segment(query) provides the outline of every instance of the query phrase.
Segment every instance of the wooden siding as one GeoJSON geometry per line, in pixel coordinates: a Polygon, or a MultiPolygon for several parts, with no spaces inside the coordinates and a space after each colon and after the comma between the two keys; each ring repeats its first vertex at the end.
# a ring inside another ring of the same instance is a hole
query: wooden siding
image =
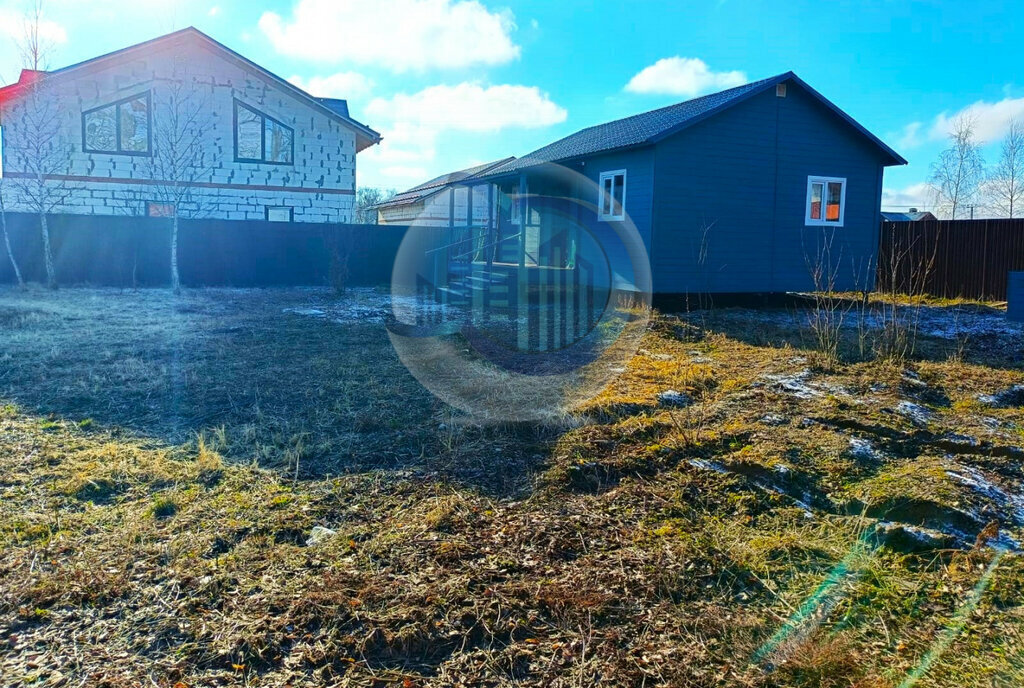
{"type": "Polygon", "coordinates": [[[873,281],[877,245],[883,154],[799,87],[790,83],[786,99],[776,97],[774,90],[765,92],[656,144],[653,158],[655,179],[651,221],[654,286],[657,293],[711,292],[779,292],[813,289],[810,265],[816,262],[824,237],[834,233],[832,251],[837,287],[848,290],[873,281]],[[808,175],[847,178],[844,227],[827,229],[804,226],[807,180],[808,175]]]}

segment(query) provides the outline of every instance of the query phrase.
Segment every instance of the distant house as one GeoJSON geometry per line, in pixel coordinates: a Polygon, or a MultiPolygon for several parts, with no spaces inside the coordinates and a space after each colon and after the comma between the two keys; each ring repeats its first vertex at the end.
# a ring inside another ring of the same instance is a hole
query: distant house
{"type": "MultiPolygon", "coordinates": [[[[473,244],[488,249],[475,252],[474,261],[495,270],[565,269],[575,266],[577,256],[586,258],[579,232],[608,236],[616,226],[631,220],[650,258],[654,293],[666,294],[693,292],[784,292],[814,289],[812,265],[826,253],[835,264],[836,288],[862,287],[873,279],[866,269],[877,255],[883,173],[885,166],[907,164],[897,153],[792,72],[582,130],[475,176],[474,181],[492,184],[499,190],[485,216],[496,218],[473,244]],[[570,222],[563,211],[539,203],[542,198],[575,199],[570,222]],[[580,173],[578,177],[556,173],[561,167],[580,173]]],[[[633,275],[616,275],[616,281],[630,283],[633,275]]],[[[602,262],[602,255],[589,255],[591,265],[602,262]]]]}
{"type": "Polygon", "coordinates": [[[899,212],[881,211],[882,219],[889,222],[905,222],[928,221],[933,221],[937,220],[936,216],[930,212],[926,211],[919,211],[915,208],[911,208],[908,212],[899,212]]]}
{"type": "Polygon", "coordinates": [[[439,227],[461,227],[489,222],[488,208],[496,208],[493,197],[496,190],[492,184],[480,179],[486,173],[514,159],[506,158],[442,175],[400,193],[375,207],[378,213],[378,224],[434,226],[439,227]]]}
{"type": "MultiPolygon", "coordinates": [[[[63,160],[46,171],[46,181],[63,186],[55,213],[158,215],[194,212],[211,218],[290,220],[301,222],[351,222],[354,212],[357,153],[380,141],[380,134],[351,117],[345,100],[315,97],[254,63],[192,27],[51,72],[24,71],[18,82],[0,90],[0,125],[3,129],[3,175],[15,179],[33,174],[31,155],[33,127],[29,113],[31,94],[59,113],[52,136],[66,152],[63,160]],[[190,207],[171,208],[157,190],[176,179],[168,179],[167,149],[161,150],[165,135],[181,118],[171,118],[170,96],[185,89],[200,107],[197,120],[202,136],[201,174],[189,176],[190,207]]],[[[24,199],[14,198],[9,204],[13,210],[25,209],[24,199]]]]}

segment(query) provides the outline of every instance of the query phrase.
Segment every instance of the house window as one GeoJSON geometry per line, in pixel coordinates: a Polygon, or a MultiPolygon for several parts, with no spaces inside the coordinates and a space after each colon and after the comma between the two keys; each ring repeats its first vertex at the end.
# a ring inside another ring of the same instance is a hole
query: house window
{"type": "Polygon", "coordinates": [[[267,221],[274,222],[293,222],[293,208],[285,206],[267,206],[265,209],[265,216],[267,221]]]}
{"type": "Polygon", "coordinates": [[[624,211],[626,170],[617,170],[600,173],[599,180],[598,219],[606,221],[623,221],[625,215],[624,211]]]}
{"type": "Polygon", "coordinates": [[[149,91],[83,112],[82,117],[83,151],[94,153],[107,153],[129,155],[150,155],[151,147],[151,101],[149,91]]]}
{"type": "Polygon", "coordinates": [[[808,177],[807,202],[805,224],[809,226],[843,226],[845,210],[846,178],[814,177],[808,177]]]}
{"type": "Polygon", "coordinates": [[[152,217],[173,217],[175,213],[174,204],[170,203],[152,202],[147,202],[147,216],[152,217]]]}
{"type": "Polygon", "coordinates": [[[240,162],[251,162],[292,165],[294,158],[294,134],[293,129],[274,119],[236,100],[234,104],[235,130],[235,161],[240,162]]]}

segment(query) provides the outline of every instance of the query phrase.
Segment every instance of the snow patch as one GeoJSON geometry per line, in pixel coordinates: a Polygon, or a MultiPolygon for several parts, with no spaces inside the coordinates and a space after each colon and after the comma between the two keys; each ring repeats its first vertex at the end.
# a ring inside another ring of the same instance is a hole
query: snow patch
{"type": "Polygon", "coordinates": [[[786,392],[800,399],[810,399],[822,396],[822,392],[809,382],[812,376],[811,371],[806,369],[796,373],[786,374],[770,374],[763,376],[776,390],[786,392]]]}
{"type": "Polygon", "coordinates": [[[866,461],[872,461],[880,459],[881,455],[869,440],[855,437],[849,438],[850,454],[855,458],[866,461]]]}
{"type": "Polygon", "coordinates": [[[927,425],[934,415],[932,411],[916,403],[906,400],[902,400],[896,405],[895,410],[897,413],[907,418],[916,425],[921,426],[927,425]]]}
{"type": "Polygon", "coordinates": [[[718,462],[701,459],[691,459],[687,462],[693,466],[704,470],[708,470],[724,474],[729,473],[725,466],[718,462]]]}
{"type": "Polygon", "coordinates": [[[981,403],[998,408],[1006,408],[1020,406],[1024,406],[1024,384],[1016,384],[1008,388],[994,394],[983,394],[976,397],[981,403]]]}
{"type": "Polygon", "coordinates": [[[969,466],[959,466],[956,470],[947,468],[946,473],[949,477],[988,499],[1005,511],[1013,511],[1009,515],[1013,517],[1017,524],[1024,524],[1024,495],[1007,493],[1004,489],[989,480],[981,471],[969,466]]]}
{"type": "Polygon", "coordinates": [[[667,390],[658,394],[658,403],[664,406],[681,407],[688,406],[692,401],[689,395],[675,390],[667,390]]]}

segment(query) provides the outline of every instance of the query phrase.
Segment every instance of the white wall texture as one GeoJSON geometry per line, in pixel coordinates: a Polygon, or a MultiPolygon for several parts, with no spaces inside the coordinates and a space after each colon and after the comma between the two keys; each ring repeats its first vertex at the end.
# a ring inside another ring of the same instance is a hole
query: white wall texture
{"type": "MultiPolygon", "coordinates": [[[[154,167],[149,157],[83,152],[82,112],[151,90],[153,130],[161,128],[160,113],[172,80],[183,79],[196,85],[192,93],[209,111],[203,124],[204,184],[225,186],[214,188],[194,188],[195,203],[180,209],[181,215],[225,219],[264,219],[266,206],[292,206],[296,222],[351,222],[354,212],[356,161],[356,138],[354,130],[237,62],[195,43],[151,52],[146,57],[99,68],[85,68],[66,77],[46,79],[43,93],[50,103],[60,104],[60,144],[71,151],[65,170],[53,170],[71,178],[62,182],[67,190],[65,200],[52,210],[56,213],[101,214],[145,214],[147,202],[156,201],[154,185],[129,181],[151,179],[154,167]],[[234,162],[234,102],[235,98],[294,129],[294,165],[234,162]],[[238,187],[284,187],[288,190],[245,188],[238,187]]],[[[9,177],[18,171],[19,109],[25,102],[10,104],[1,114],[4,172],[9,177]]],[[[15,193],[9,202],[9,210],[29,210],[15,193]]],[[[160,136],[154,135],[153,146],[157,145],[160,136]]]]}

